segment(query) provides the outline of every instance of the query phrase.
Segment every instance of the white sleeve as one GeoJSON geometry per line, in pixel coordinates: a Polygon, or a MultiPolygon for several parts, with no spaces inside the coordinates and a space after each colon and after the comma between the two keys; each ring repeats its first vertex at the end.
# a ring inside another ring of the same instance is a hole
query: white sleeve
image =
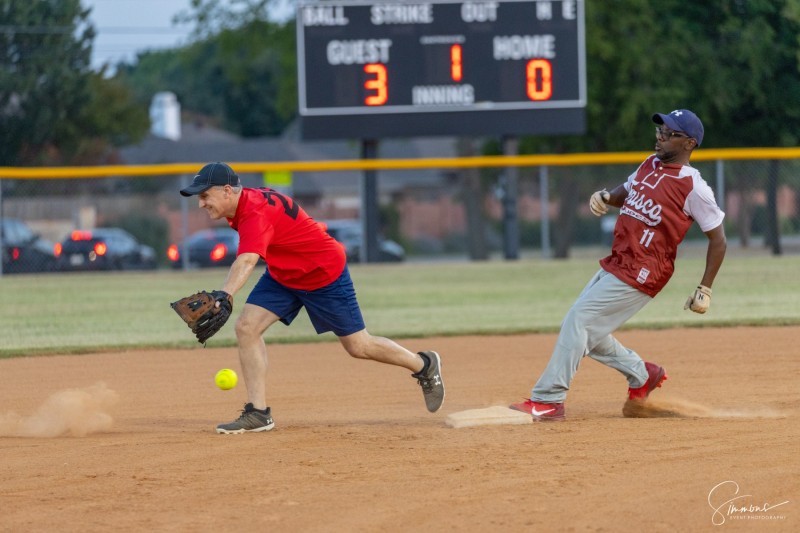
{"type": "Polygon", "coordinates": [[[719,226],[723,221],[725,214],[716,203],[713,191],[698,173],[693,173],[693,189],[687,196],[684,207],[684,212],[695,220],[704,233],[719,226]]]}
{"type": "Polygon", "coordinates": [[[632,186],[632,182],[637,173],[638,169],[637,171],[635,171],[630,175],[628,177],[626,181],[623,185],[626,191],[630,192],[632,186]]]}

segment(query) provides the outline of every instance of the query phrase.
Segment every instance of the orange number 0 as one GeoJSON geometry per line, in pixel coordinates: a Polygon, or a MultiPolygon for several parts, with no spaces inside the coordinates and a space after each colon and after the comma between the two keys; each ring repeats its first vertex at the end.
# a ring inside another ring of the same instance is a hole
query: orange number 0
{"type": "Polygon", "coordinates": [[[527,64],[526,70],[527,90],[527,95],[529,99],[536,101],[549,100],[552,95],[552,67],[550,62],[545,59],[532,59],[527,64]]]}
{"type": "Polygon", "coordinates": [[[374,94],[370,95],[365,98],[365,104],[369,106],[377,106],[384,105],[388,99],[387,80],[387,70],[385,65],[378,63],[364,65],[364,72],[370,75],[374,75],[374,78],[367,79],[364,84],[365,89],[369,91],[375,91],[374,94]]]}

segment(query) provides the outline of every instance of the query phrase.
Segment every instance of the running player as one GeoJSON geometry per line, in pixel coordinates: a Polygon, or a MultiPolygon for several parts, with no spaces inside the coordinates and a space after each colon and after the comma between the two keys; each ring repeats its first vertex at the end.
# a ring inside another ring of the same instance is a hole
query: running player
{"type": "Polygon", "coordinates": [[[711,299],[711,287],[725,256],[726,239],[722,222],[725,215],[716,204],[713,193],[698,171],[689,165],[692,151],[703,142],[704,128],[698,117],[690,110],[680,109],[667,114],[656,114],[651,118],[656,125],[655,154],[648,157],[626,181],[609,192],[605,190],[595,192],[590,198],[590,209],[597,217],[607,213],[609,205],[620,208],[610,255],[600,261],[600,269],[589,282],[565,317],[550,361],[534,387],[528,400],[515,404],[511,408],[529,413],[538,421],[561,420],[565,418],[564,400],[583,356],[588,356],[622,373],[627,379],[629,387],[623,414],[627,416],[668,378],[664,368],[654,363],[644,362],[637,353],[621,344],[612,334],[658,294],[673,274],[677,247],[683,240],[692,223],[696,221],[708,239],[705,270],[701,280],[683,308],[705,314],[711,299]]]}

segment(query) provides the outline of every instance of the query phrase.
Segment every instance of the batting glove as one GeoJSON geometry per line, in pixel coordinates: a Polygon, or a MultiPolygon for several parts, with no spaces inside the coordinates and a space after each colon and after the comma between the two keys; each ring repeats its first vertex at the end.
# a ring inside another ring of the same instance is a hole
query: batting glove
{"type": "Polygon", "coordinates": [[[591,212],[598,217],[608,212],[608,208],[607,204],[610,199],[610,193],[604,189],[605,190],[598,191],[592,194],[589,204],[591,212]]]}
{"type": "Polygon", "coordinates": [[[699,285],[691,296],[687,300],[684,307],[684,310],[691,309],[694,313],[704,314],[709,308],[711,300],[712,289],[703,285],[699,285]]]}

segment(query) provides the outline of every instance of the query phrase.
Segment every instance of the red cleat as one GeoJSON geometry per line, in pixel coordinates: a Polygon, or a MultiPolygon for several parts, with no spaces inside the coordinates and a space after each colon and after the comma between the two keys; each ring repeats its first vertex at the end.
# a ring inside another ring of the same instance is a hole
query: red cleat
{"type": "Polygon", "coordinates": [[[628,388],[629,400],[643,401],[647,399],[650,393],[656,388],[660,388],[663,382],[668,379],[668,377],[664,368],[653,363],[645,362],[645,365],[648,372],[648,378],[645,384],[641,388],[628,388]]]}
{"type": "Polygon", "coordinates": [[[563,403],[546,403],[536,402],[528,399],[523,402],[512,404],[508,407],[512,409],[531,414],[534,421],[560,421],[565,419],[565,411],[563,403]]]}

